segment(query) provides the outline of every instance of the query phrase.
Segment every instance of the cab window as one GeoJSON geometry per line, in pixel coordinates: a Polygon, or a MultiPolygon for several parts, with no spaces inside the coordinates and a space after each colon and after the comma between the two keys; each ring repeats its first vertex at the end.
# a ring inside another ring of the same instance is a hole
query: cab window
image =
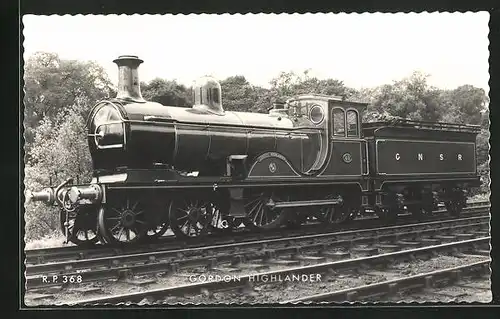
{"type": "Polygon", "coordinates": [[[332,111],[333,134],[335,136],[345,136],[345,114],[343,109],[338,108],[334,108],[332,111]]]}
{"type": "Polygon", "coordinates": [[[347,110],[347,136],[350,137],[358,137],[359,135],[358,120],[358,116],[357,112],[353,110],[349,110],[348,112],[347,110]]]}

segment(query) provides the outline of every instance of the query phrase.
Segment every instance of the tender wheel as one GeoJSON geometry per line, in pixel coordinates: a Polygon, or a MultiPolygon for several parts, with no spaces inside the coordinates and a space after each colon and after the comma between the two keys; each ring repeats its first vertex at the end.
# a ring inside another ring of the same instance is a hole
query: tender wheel
{"type": "Polygon", "coordinates": [[[178,238],[191,238],[200,237],[206,235],[208,231],[210,222],[212,221],[214,208],[210,202],[192,198],[181,199],[175,199],[170,203],[169,212],[169,218],[171,229],[178,238]]]}
{"type": "MultiPolygon", "coordinates": [[[[99,241],[97,234],[97,230],[95,226],[95,220],[96,216],[95,211],[95,207],[87,207],[83,206],[77,208],[71,212],[68,213],[68,240],[79,246],[84,246],[88,245],[91,246],[95,244],[99,241]]],[[[60,211],[60,224],[63,235],[66,236],[65,224],[66,220],[66,212],[62,208],[60,211]]]]}
{"type": "MultiPolygon", "coordinates": [[[[429,213],[424,207],[418,206],[411,206],[407,208],[409,209],[408,210],[412,215],[413,216],[418,219],[422,219],[426,217],[429,213]]],[[[429,212],[432,213],[432,212],[433,211],[429,212]]]]}
{"type": "Polygon", "coordinates": [[[147,224],[145,210],[138,200],[127,199],[124,205],[120,206],[111,204],[106,206],[102,206],[99,212],[98,223],[100,233],[107,243],[133,243],[138,241],[147,233],[147,224]]]}
{"type": "Polygon", "coordinates": [[[463,208],[463,204],[459,201],[446,201],[445,204],[445,206],[450,215],[457,217],[459,216],[463,208]]]}
{"type": "Polygon", "coordinates": [[[391,191],[390,191],[382,196],[382,203],[384,204],[383,208],[377,207],[375,210],[377,215],[382,219],[386,221],[386,223],[392,223],[396,221],[398,217],[399,212],[403,209],[403,199],[402,195],[391,191]]]}
{"type": "Polygon", "coordinates": [[[245,219],[245,225],[250,228],[265,230],[278,228],[286,222],[287,218],[287,209],[272,208],[266,204],[272,201],[277,202],[282,201],[286,201],[289,199],[287,195],[283,195],[279,194],[275,191],[262,191],[260,192],[247,192],[245,199],[245,210],[247,214],[247,219],[245,219]]]}
{"type": "Polygon", "coordinates": [[[399,211],[398,207],[387,207],[383,208],[377,208],[376,211],[377,215],[388,223],[393,223],[397,220],[398,212],[399,211]]]}
{"type": "Polygon", "coordinates": [[[453,216],[458,217],[462,211],[462,210],[466,205],[466,195],[464,191],[458,188],[453,188],[455,189],[450,190],[451,195],[449,199],[445,202],[445,206],[448,212],[453,216]]]}

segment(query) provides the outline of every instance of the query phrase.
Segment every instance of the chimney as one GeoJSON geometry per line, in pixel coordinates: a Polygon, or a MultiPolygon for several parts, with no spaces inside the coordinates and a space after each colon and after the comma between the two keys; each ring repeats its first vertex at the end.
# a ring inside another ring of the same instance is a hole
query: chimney
{"type": "Polygon", "coordinates": [[[138,73],[138,68],[140,64],[145,61],[140,59],[136,56],[127,55],[123,55],[112,61],[118,65],[119,72],[118,85],[118,92],[116,98],[134,102],[142,103],[146,102],[141,95],[139,78],[138,73]]]}

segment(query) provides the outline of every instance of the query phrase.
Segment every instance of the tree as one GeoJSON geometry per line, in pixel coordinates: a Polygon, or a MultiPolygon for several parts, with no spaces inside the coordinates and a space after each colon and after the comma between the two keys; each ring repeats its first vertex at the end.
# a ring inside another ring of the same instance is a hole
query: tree
{"type": "Polygon", "coordinates": [[[222,94],[222,101],[224,109],[230,111],[249,112],[253,107],[256,100],[256,97],[253,86],[248,82],[244,76],[236,75],[227,78],[220,82],[221,86],[222,94]]]}
{"type": "Polygon", "coordinates": [[[306,71],[304,76],[297,75],[295,72],[291,71],[289,72],[281,72],[278,76],[274,78],[270,81],[271,87],[271,93],[275,99],[281,98],[282,99],[287,99],[291,97],[296,94],[295,90],[296,86],[305,80],[305,76],[307,76],[306,71]]]}
{"type": "Polygon", "coordinates": [[[486,106],[488,102],[488,98],[483,89],[475,87],[471,85],[463,85],[453,90],[446,90],[441,92],[440,97],[440,104],[442,112],[442,121],[446,122],[481,125],[481,132],[478,134],[476,148],[478,165],[482,167],[481,172],[485,174],[489,174],[489,166],[488,162],[489,156],[489,140],[490,136],[489,127],[489,111],[486,106]]]}
{"type": "Polygon", "coordinates": [[[190,92],[184,85],[178,84],[175,80],[171,81],[159,78],[155,78],[148,83],[141,82],[141,90],[143,97],[147,100],[155,102],[168,106],[175,106],[186,107],[192,105],[192,100],[190,92]]]}
{"type": "Polygon", "coordinates": [[[453,90],[442,91],[440,95],[440,104],[443,110],[443,118],[448,122],[475,124],[481,124],[483,117],[482,115],[486,108],[488,102],[488,98],[483,89],[475,87],[471,85],[463,85],[453,90]]]}
{"type": "Polygon", "coordinates": [[[489,143],[490,133],[488,129],[481,129],[481,131],[478,135],[476,141],[476,149],[478,165],[485,163],[487,163],[489,159],[489,143]]]}
{"type": "MultiPolygon", "coordinates": [[[[88,148],[86,130],[86,120],[80,113],[82,105],[76,104],[66,108],[53,120],[47,117],[40,121],[40,125],[35,128],[35,138],[33,146],[30,151],[29,161],[25,164],[25,188],[31,190],[39,190],[51,184],[56,185],[69,178],[73,178],[81,183],[90,182],[92,175],[91,157],[88,148]]],[[[26,223],[26,233],[28,238],[37,238],[59,227],[57,210],[48,208],[44,205],[32,204],[27,206],[25,215],[26,223]]]]}
{"type": "Polygon", "coordinates": [[[368,111],[373,112],[382,113],[386,112],[393,116],[414,120],[433,121],[439,120],[441,116],[439,102],[440,90],[429,86],[427,82],[428,75],[423,74],[415,71],[412,75],[400,81],[396,81],[392,84],[383,85],[378,88],[370,90],[365,90],[364,94],[373,94],[369,98],[371,102],[368,111]]]}
{"type": "Polygon", "coordinates": [[[256,97],[256,100],[251,110],[249,111],[260,113],[267,113],[269,112],[269,108],[272,107],[272,103],[276,101],[276,97],[272,94],[271,90],[258,86],[254,86],[254,93],[256,97]]]}
{"type": "Polygon", "coordinates": [[[104,69],[95,62],[90,61],[62,60],[56,53],[38,52],[26,59],[24,78],[24,119],[26,150],[27,154],[35,137],[34,129],[43,118],[54,119],[61,111],[65,112],[64,108],[69,105],[73,105],[79,101],[88,100],[88,104],[77,103],[82,107],[78,112],[83,116],[87,116],[93,104],[99,100],[110,97],[115,93],[104,69]]]}
{"type": "Polygon", "coordinates": [[[309,70],[305,70],[302,74],[297,74],[293,71],[287,72],[282,72],[270,81],[271,87],[271,94],[274,99],[287,99],[300,94],[318,94],[333,95],[348,99],[356,92],[353,89],[346,87],[342,81],[335,79],[325,79],[321,80],[315,77],[309,77],[309,70]]]}
{"type": "Polygon", "coordinates": [[[354,90],[345,86],[343,82],[336,79],[328,79],[320,80],[316,78],[312,78],[306,77],[303,81],[296,84],[294,90],[295,94],[321,94],[341,97],[345,99],[349,98],[354,94],[354,90]]]}
{"type": "Polygon", "coordinates": [[[222,99],[224,109],[229,111],[248,112],[256,112],[267,113],[269,108],[272,104],[272,99],[269,90],[258,86],[251,85],[244,76],[237,75],[229,77],[221,81],[222,99]]]}

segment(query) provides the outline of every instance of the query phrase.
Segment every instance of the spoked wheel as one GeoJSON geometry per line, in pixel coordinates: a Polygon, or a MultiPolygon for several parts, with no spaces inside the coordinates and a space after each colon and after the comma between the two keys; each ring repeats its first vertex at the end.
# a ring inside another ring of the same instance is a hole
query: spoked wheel
{"type": "MultiPolygon", "coordinates": [[[[323,223],[331,225],[341,224],[346,222],[352,219],[353,217],[352,213],[352,209],[341,204],[339,205],[328,205],[322,206],[319,210],[318,219],[323,223]]],[[[333,199],[337,196],[329,195],[324,198],[327,199],[333,199]]]]}
{"type": "MultiPolygon", "coordinates": [[[[89,207],[81,206],[70,212],[68,212],[68,239],[75,244],[81,246],[91,246],[95,244],[99,241],[97,234],[97,230],[95,226],[95,221],[96,215],[94,207],[89,207]]],[[[60,211],[60,224],[63,235],[66,236],[66,231],[65,227],[66,219],[66,211],[62,209],[60,211]]]]}
{"type": "Polygon", "coordinates": [[[330,225],[336,225],[345,223],[350,220],[352,220],[351,209],[348,208],[341,205],[329,205],[321,208],[320,211],[319,219],[322,223],[330,225]]]}
{"type": "Polygon", "coordinates": [[[123,205],[115,205],[111,204],[101,207],[98,218],[99,234],[105,239],[107,243],[135,243],[145,236],[147,229],[147,224],[145,210],[139,200],[127,199],[123,205]]]}
{"type": "Polygon", "coordinates": [[[281,208],[273,208],[269,203],[289,200],[289,196],[280,194],[275,191],[262,191],[260,192],[247,192],[245,199],[245,210],[247,214],[247,218],[244,222],[246,226],[251,228],[265,230],[278,228],[282,225],[284,225],[288,217],[287,214],[288,210],[281,208]]]}
{"type": "Polygon", "coordinates": [[[178,238],[194,238],[206,235],[208,231],[210,222],[212,221],[214,208],[212,204],[208,201],[191,198],[181,199],[175,199],[170,203],[169,212],[169,218],[171,229],[178,238]]]}

